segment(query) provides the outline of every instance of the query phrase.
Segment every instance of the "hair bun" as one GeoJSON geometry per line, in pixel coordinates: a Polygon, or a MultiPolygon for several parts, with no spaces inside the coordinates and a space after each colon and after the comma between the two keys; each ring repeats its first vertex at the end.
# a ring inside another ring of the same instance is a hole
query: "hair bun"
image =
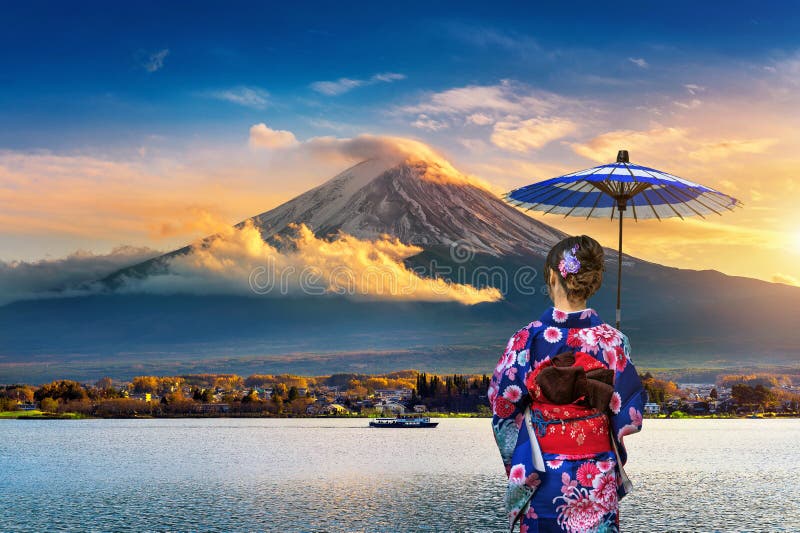
{"type": "Polygon", "coordinates": [[[557,273],[556,277],[567,292],[567,297],[572,300],[585,300],[597,292],[602,284],[603,274],[605,270],[604,251],[601,245],[594,239],[586,235],[582,235],[565,238],[554,246],[548,254],[545,264],[545,272],[551,269],[557,273]],[[571,251],[576,244],[579,244],[575,254],[580,263],[580,269],[576,272],[567,274],[566,278],[561,276],[558,266],[566,251],[571,251]]]}

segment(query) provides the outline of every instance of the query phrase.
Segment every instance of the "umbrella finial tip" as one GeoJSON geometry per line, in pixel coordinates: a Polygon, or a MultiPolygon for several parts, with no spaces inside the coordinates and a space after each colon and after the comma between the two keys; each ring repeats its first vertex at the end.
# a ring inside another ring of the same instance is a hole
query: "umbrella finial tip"
{"type": "Polygon", "coordinates": [[[618,164],[620,162],[629,163],[629,154],[627,150],[619,150],[617,156],[617,160],[618,164]]]}

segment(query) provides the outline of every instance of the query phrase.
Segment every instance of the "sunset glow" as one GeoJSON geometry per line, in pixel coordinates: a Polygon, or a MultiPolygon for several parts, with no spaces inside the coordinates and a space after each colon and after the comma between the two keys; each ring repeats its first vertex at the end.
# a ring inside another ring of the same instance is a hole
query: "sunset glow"
{"type": "MultiPolygon", "coordinates": [[[[597,8],[570,21],[569,29],[556,31],[536,16],[494,17],[468,6],[457,20],[433,7],[427,17],[407,19],[410,30],[398,52],[397,38],[377,30],[385,14],[365,13],[359,39],[339,39],[337,34],[352,34],[351,21],[317,13],[299,21],[293,12],[279,8],[235,20],[235,32],[207,25],[213,17],[166,11],[163,23],[147,32],[111,29],[99,14],[86,14],[86,31],[78,35],[57,27],[44,44],[36,30],[38,13],[15,5],[16,26],[2,36],[4,46],[29,52],[4,56],[0,63],[12,82],[0,87],[3,124],[0,142],[0,261],[60,258],[79,250],[102,254],[122,245],[166,251],[208,234],[211,227],[233,224],[274,207],[368,157],[410,156],[438,163],[431,180],[466,180],[500,194],[515,187],[613,160],[618,149],[629,149],[633,162],[652,166],[720,190],[743,201],[744,209],[701,218],[625,223],[625,251],[635,256],[681,268],[709,269],[771,281],[800,280],[800,211],[794,203],[800,185],[799,44],[793,32],[783,32],[786,13],[761,11],[758,20],[699,16],[694,21],[633,28],[623,41],[582,42],[581,35],[612,15],[597,8]],[[78,46],[84,51],[61,62],[53,50],[78,46]],[[179,21],[190,33],[175,35],[170,22],[179,21]],[[115,45],[97,47],[114,33],[115,45]],[[789,260],[775,262],[778,250],[789,260]]],[[[616,247],[616,222],[529,213],[532,217],[572,234],[589,233],[611,248],[616,247]]],[[[641,11],[636,16],[662,22],[673,15],[641,11]]],[[[143,15],[131,11],[124,17],[134,20],[143,15]]]]}

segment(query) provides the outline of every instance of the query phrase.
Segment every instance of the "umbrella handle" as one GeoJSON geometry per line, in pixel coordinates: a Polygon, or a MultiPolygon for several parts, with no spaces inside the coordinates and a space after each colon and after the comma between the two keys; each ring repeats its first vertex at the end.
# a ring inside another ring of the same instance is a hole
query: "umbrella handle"
{"type": "Polygon", "coordinates": [[[621,284],[622,262],[622,241],[623,219],[623,214],[626,208],[620,204],[619,199],[617,202],[617,208],[619,215],[619,226],[618,271],[617,301],[616,312],[616,329],[620,329],[621,315],[621,284]]]}

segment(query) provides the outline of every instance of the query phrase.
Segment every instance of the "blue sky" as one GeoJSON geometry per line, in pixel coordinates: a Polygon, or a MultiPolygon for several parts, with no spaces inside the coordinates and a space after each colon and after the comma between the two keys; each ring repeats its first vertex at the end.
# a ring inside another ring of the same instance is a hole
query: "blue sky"
{"type": "MultiPolygon", "coordinates": [[[[190,241],[210,230],[197,219],[234,223],[271,208],[343,170],[344,160],[322,161],[308,151],[309,139],[329,136],[343,142],[364,134],[409,138],[431,145],[462,171],[483,178],[498,192],[613,159],[617,149],[630,148],[632,159],[710,186],[740,198],[747,209],[710,221],[672,221],[632,224],[626,232],[626,250],[640,257],[678,266],[709,268],[800,285],[800,261],[774,266],[774,252],[786,249],[800,260],[800,214],[792,200],[800,190],[796,170],[800,164],[800,5],[790,2],[571,2],[320,2],[316,3],[198,2],[77,3],[33,1],[0,6],[0,261],[60,257],[77,249],[103,254],[122,244],[166,250],[190,241]]],[[[614,247],[617,227],[607,222],[533,216],[571,233],[588,232],[614,247]]]]}
{"type": "Polygon", "coordinates": [[[624,100],[628,94],[649,91],[679,92],[682,86],[673,78],[675,70],[702,70],[702,65],[769,61],[796,48],[799,8],[789,3],[713,3],[681,2],[575,3],[568,10],[552,2],[431,2],[260,3],[246,2],[141,2],[133,4],[31,2],[3,5],[0,101],[0,147],[64,149],[103,145],[125,145],[150,135],[223,137],[241,135],[255,118],[294,131],[301,137],[332,132],[312,119],[368,125],[374,129],[403,129],[379,115],[382,107],[412,101],[416,92],[512,79],[566,95],[587,95],[624,100]],[[311,83],[342,78],[362,80],[389,71],[406,77],[393,83],[374,83],[331,98],[312,90],[311,83]],[[249,88],[265,102],[241,105],[212,96],[249,88]],[[605,78],[628,82],[627,86],[603,84],[605,78]],[[645,61],[643,69],[628,58],[645,61]]]}

